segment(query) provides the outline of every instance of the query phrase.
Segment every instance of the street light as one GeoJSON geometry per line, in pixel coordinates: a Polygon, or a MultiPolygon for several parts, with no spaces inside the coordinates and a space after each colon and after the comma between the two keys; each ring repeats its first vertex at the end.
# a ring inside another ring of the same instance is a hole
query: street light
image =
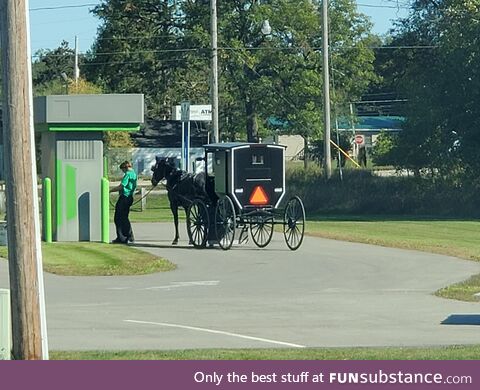
{"type": "Polygon", "coordinates": [[[67,96],[69,92],[68,88],[69,84],[69,79],[65,72],[62,72],[60,75],[65,83],[65,92],[67,96]]]}
{"type": "Polygon", "coordinates": [[[272,30],[272,29],[268,20],[264,20],[262,24],[261,31],[263,35],[267,36],[271,34],[272,30]]]}

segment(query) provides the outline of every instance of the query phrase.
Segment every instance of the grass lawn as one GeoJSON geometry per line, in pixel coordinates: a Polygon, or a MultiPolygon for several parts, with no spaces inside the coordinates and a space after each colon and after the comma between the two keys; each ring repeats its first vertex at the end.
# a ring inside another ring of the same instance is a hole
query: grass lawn
{"type": "Polygon", "coordinates": [[[317,348],[295,349],[217,349],[195,350],[167,351],[85,351],[80,352],[70,351],[50,351],[51,360],[476,360],[480,359],[480,346],[473,346],[454,346],[425,348],[421,347],[355,348],[317,348]]]}
{"type": "Polygon", "coordinates": [[[384,246],[418,250],[447,255],[473,260],[480,261],[480,221],[419,219],[414,217],[407,219],[396,219],[391,217],[361,218],[350,218],[327,218],[307,222],[307,231],[310,235],[355,242],[360,242],[384,246]]]}
{"type": "MultiPolygon", "coordinates": [[[[45,271],[60,275],[93,276],[136,275],[167,271],[175,269],[175,265],[169,261],[131,247],[123,245],[113,245],[88,242],[89,243],[42,243],[43,263],[45,271]]],[[[6,247],[0,247],[0,257],[7,258],[8,254],[6,247]]]]}

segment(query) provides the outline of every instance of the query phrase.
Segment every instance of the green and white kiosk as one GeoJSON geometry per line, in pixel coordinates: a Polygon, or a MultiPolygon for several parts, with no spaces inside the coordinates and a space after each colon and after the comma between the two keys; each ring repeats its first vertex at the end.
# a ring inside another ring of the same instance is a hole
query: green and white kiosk
{"type": "Polygon", "coordinates": [[[113,94],[111,95],[55,95],[34,98],[34,119],[36,132],[41,133],[41,168],[44,181],[43,212],[43,235],[45,240],[66,241],[98,241],[109,242],[109,208],[108,181],[104,178],[103,131],[138,131],[144,120],[144,99],[142,94],[113,94]]]}

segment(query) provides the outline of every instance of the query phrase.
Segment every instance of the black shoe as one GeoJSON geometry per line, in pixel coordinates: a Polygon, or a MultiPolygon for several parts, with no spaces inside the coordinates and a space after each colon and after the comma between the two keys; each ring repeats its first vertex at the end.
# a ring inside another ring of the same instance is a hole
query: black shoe
{"type": "Polygon", "coordinates": [[[117,239],[114,240],[110,243],[115,244],[125,244],[128,242],[121,241],[121,240],[117,238],[117,239]]]}

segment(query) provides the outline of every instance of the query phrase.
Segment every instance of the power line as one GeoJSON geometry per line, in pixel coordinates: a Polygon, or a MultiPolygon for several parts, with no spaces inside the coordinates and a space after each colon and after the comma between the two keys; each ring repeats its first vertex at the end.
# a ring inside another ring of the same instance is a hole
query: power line
{"type": "MultiPolygon", "coordinates": [[[[131,52],[127,51],[109,52],[87,53],[79,53],[79,55],[84,56],[92,55],[99,56],[124,54],[125,55],[152,54],[151,53],[197,52],[210,50],[210,47],[199,47],[195,48],[186,48],[154,50],[146,50],[131,52]]],[[[401,46],[350,46],[332,47],[332,51],[338,51],[338,49],[355,50],[353,49],[363,48],[375,50],[385,50],[428,49],[435,49],[440,46],[434,45],[403,45],[401,46]]],[[[218,50],[233,51],[237,52],[245,50],[250,51],[264,50],[279,51],[287,51],[304,50],[304,47],[276,48],[253,48],[245,47],[241,48],[231,47],[219,47],[218,50]]],[[[53,57],[62,57],[68,55],[74,56],[74,53],[57,54],[48,54],[38,54],[32,55],[32,58],[39,58],[48,56],[53,57]]],[[[312,47],[311,50],[320,52],[322,48],[318,47],[312,47]]]]}
{"type": "Polygon", "coordinates": [[[364,104],[383,103],[387,103],[402,102],[406,102],[409,100],[405,99],[388,99],[384,100],[369,100],[355,101],[351,103],[356,104],[364,104]]]}
{"type": "MultiPolygon", "coordinates": [[[[136,64],[143,64],[147,61],[143,60],[139,60],[135,61],[124,61],[96,62],[89,62],[83,63],[79,66],[83,67],[87,66],[106,65],[115,65],[136,64]]],[[[158,61],[159,64],[162,65],[166,63],[175,63],[182,60],[185,60],[185,58],[175,58],[177,59],[163,60],[158,61]]]]}
{"type": "Polygon", "coordinates": [[[165,35],[145,36],[135,36],[115,37],[103,37],[97,38],[98,41],[109,40],[138,40],[164,38],[185,38],[183,37],[176,37],[171,35],[165,34],[165,35]]]}
{"type": "Polygon", "coordinates": [[[375,8],[379,8],[398,9],[409,9],[412,7],[408,6],[401,6],[399,5],[395,6],[385,5],[381,5],[365,4],[357,3],[357,6],[362,7],[375,8]]]}
{"type": "MultiPolygon", "coordinates": [[[[198,48],[172,49],[150,50],[146,50],[131,52],[127,51],[109,52],[104,52],[94,53],[95,57],[110,55],[121,55],[119,54],[128,55],[151,54],[156,53],[172,53],[176,52],[179,53],[190,52],[194,52],[203,50],[207,50],[210,48],[204,48],[200,47],[198,48]]],[[[56,57],[73,56],[75,53],[54,54],[36,54],[31,56],[35,58],[50,57],[56,57]]],[[[92,55],[92,53],[79,53],[80,56],[88,56],[92,55]]]]}
{"type": "Polygon", "coordinates": [[[36,27],[40,26],[56,24],[63,24],[68,23],[85,21],[91,19],[88,17],[84,18],[66,19],[57,20],[53,21],[49,21],[40,23],[35,23],[36,27]]]}
{"type": "Polygon", "coordinates": [[[74,8],[82,8],[96,6],[100,4],[96,3],[88,3],[90,4],[72,5],[58,6],[46,7],[30,8],[29,11],[34,12],[36,11],[53,10],[69,9],[74,8]]]}
{"type": "MultiPolygon", "coordinates": [[[[54,6],[48,7],[44,7],[30,8],[29,11],[57,10],[77,8],[83,8],[97,6],[101,4],[97,3],[85,3],[87,4],[74,5],[54,6]]],[[[407,2],[399,2],[395,0],[384,0],[391,3],[395,3],[398,5],[381,5],[367,4],[357,3],[357,6],[369,7],[378,8],[390,8],[394,9],[403,8],[410,8],[407,2]]],[[[177,19],[179,18],[184,19],[184,16],[176,15],[175,18],[177,19]]]]}

